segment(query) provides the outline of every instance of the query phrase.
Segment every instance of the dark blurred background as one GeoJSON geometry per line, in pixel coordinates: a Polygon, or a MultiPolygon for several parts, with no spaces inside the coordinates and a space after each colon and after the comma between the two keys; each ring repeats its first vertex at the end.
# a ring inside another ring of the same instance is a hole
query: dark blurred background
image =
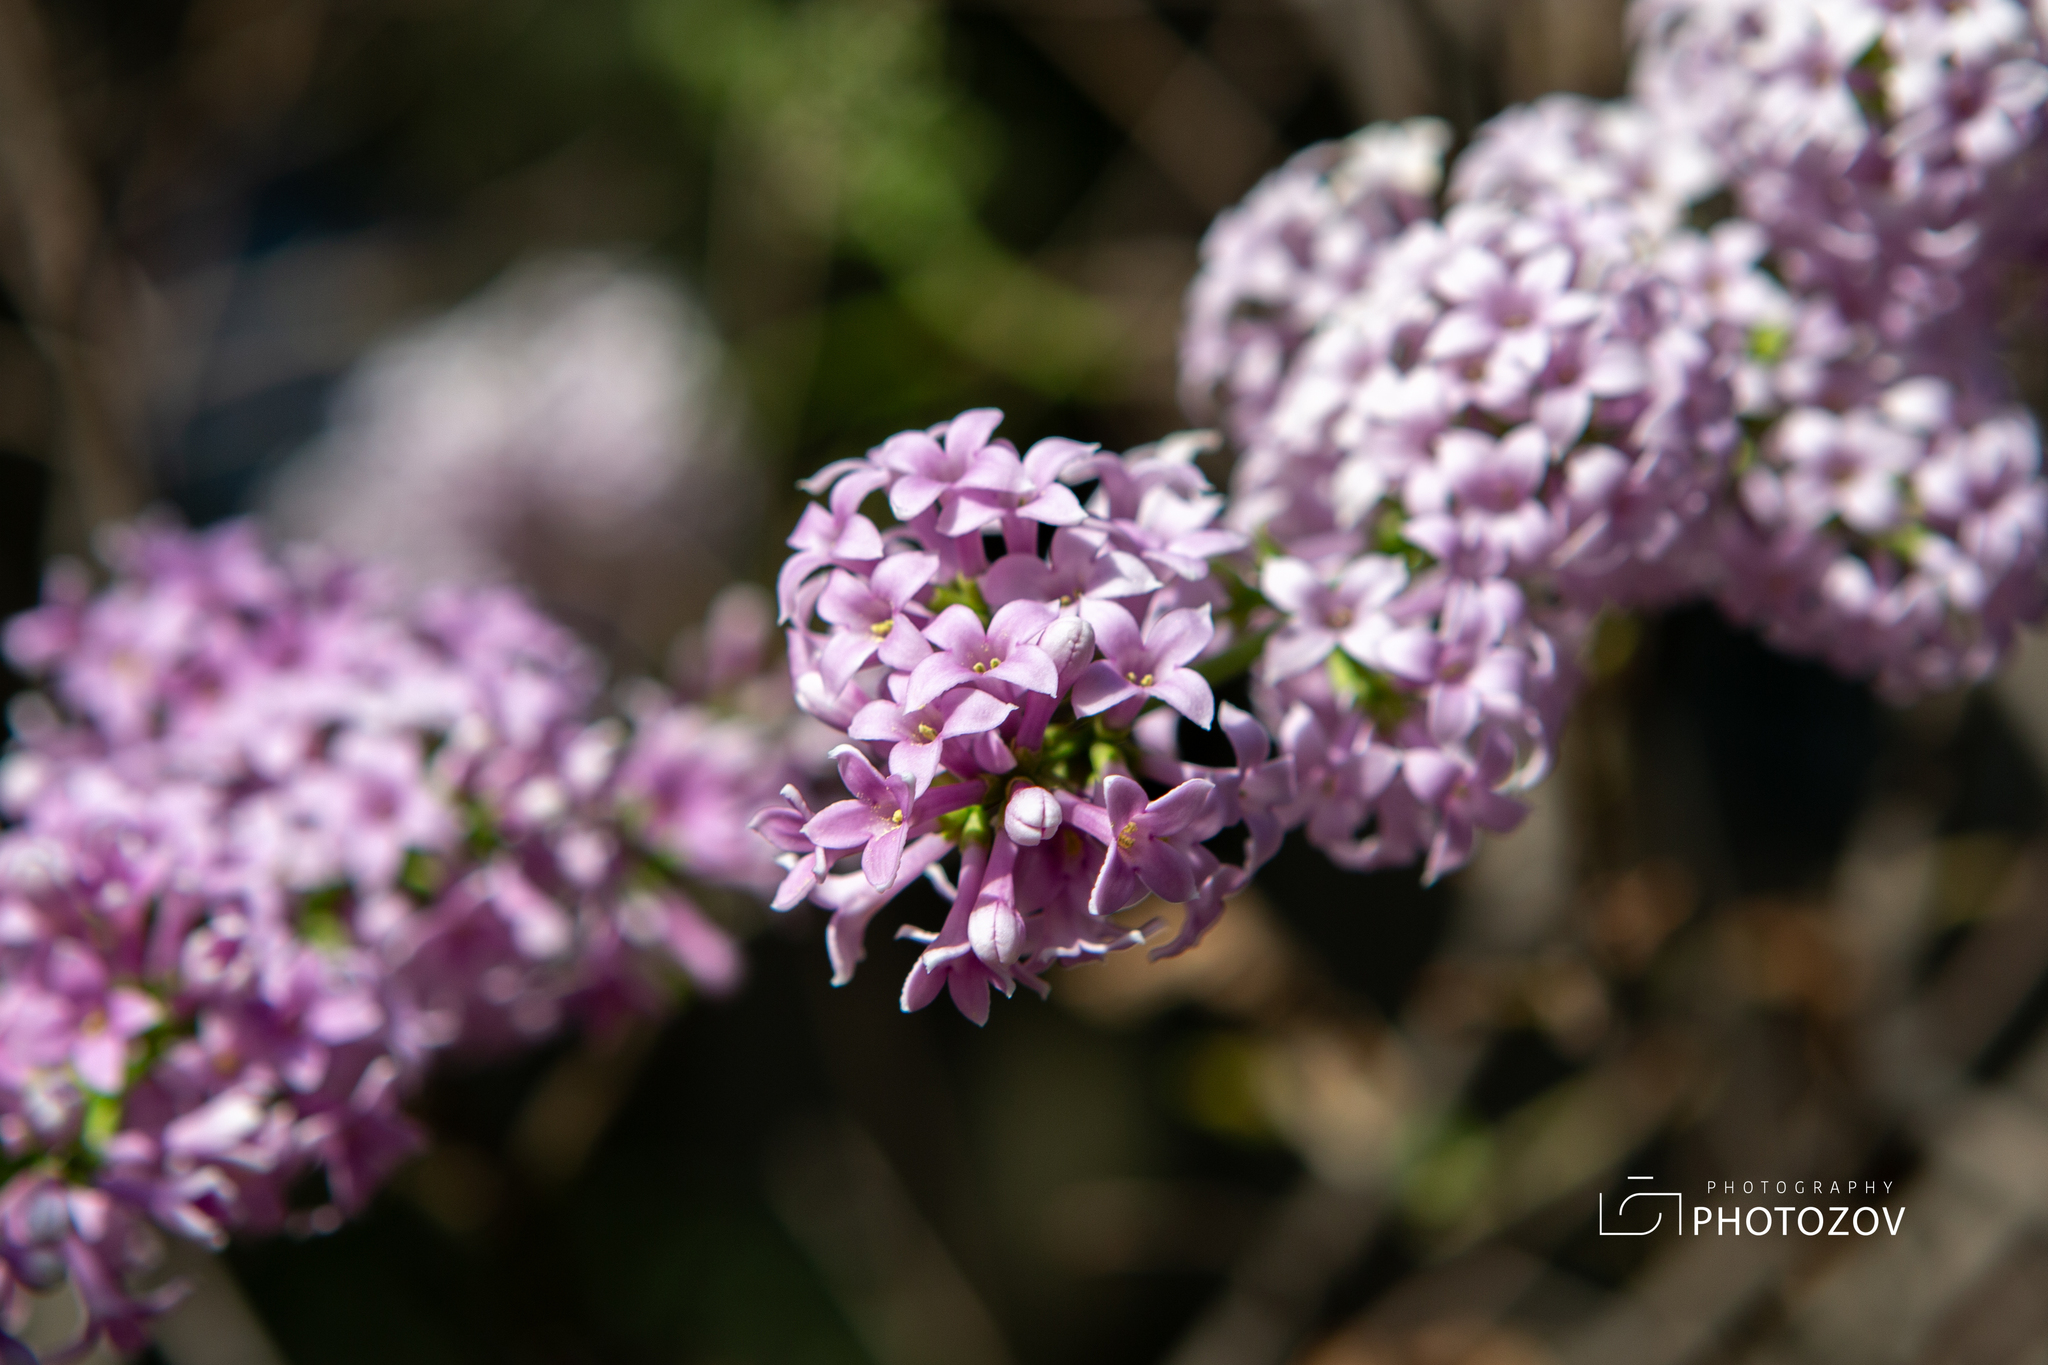
{"type": "MultiPolygon", "coordinates": [[[[909,946],[877,942],[855,985],[831,989],[816,916],[761,917],[747,991],[642,1031],[440,1075],[418,1106],[438,1139],[359,1222],[323,1239],[250,1243],[188,1267],[202,1287],[153,1353],[173,1365],[476,1362],[1320,1365],[2048,1360],[2048,1183],[2048,847],[2043,841],[2048,662],[2028,651],[1997,689],[1897,711],[1694,610],[1605,630],[1561,763],[1526,825],[1449,883],[1423,891],[1413,871],[1354,877],[1291,845],[1198,953],[1155,967],[1129,954],[999,1008],[985,1031],[943,1009],[897,1014],[909,946]],[[1599,1239],[1594,1196],[1639,1173],[1696,1192],[1706,1179],[1818,1174],[1905,1181],[1906,1234],[1878,1241],[1599,1239]]],[[[794,478],[895,431],[993,403],[1021,439],[1056,432],[1123,448],[1177,428],[1172,345],[1202,229],[1292,149],[1376,118],[1436,113],[1464,132],[1506,103],[1556,89],[1618,94],[1626,56],[1617,0],[187,0],[0,0],[0,590],[10,611],[30,602],[44,554],[84,552],[93,524],[163,503],[198,524],[248,512],[394,560],[420,578],[517,576],[630,672],[667,669],[669,642],[730,578],[768,579],[798,505],[794,478]]],[[[909,897],[907,919],[935,925],[942,907],[909,897]]]]}

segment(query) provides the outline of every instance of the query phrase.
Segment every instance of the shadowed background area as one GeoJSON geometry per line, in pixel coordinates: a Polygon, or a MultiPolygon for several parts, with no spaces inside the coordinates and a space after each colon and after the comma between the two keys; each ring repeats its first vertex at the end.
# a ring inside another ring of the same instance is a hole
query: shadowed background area
{"type": "MultiPolygon", "coordinates": [[[[1293,843],[1197,953],[1157,966],[1131,955],[1062,976],[1051,1002],[1014,1000],[979,1032],[947,1009],[899,1016],[895,991],[915,947],[885,943],[853,986],[832,990],[814,914],[756,920],[748,990],[651,1028],[437,1078],[418,1106],[437,1139],[360,1222],[325,1237],[252,1243],[189,1267],[202,1286],[154,1349],[167,1362],[763,1362],[1410,1365],[1791,1360],[1998,1362],[2048,1354],[2048,1058],[2037,1036],[2048,1019],[2048,658],[2035,646],[1995,689],[1891,711],[1819,667],[1785,660],[1703,608],[1603,631],[1561,763],[1525,827],[1428,891],[1411,871],[1353,877],[1293,843]],[[1906,1233],[1867,1241],[1602,1239],[1594,1199],[1632,1173],[1695,1192],[1709,1179],[1817,1174],[1905,1182],[1906,1233]]],[[[1292,149],[1376,118],[1441,114],[1463,134],[1506,103],[1556,89],[1618,93],[1627,52],[1614,0],[988,0],[950,5],[907,0],[0,0],[0,596],[26,606],[44,553],[84,551],[93,524],[163,502],[198,524],[245,512],[393,560],[418,579],[516,578],[630,673],[691,668],[674,641],[729,579],[771,576],[810,469],[969,406],[1004,406],[1010,431],[1132,445],[1179,427],[1173,345],[1202,230],[1292,149]]],[[[943,907],[920,891],[905,918],[932,925],[943,907]]]]}

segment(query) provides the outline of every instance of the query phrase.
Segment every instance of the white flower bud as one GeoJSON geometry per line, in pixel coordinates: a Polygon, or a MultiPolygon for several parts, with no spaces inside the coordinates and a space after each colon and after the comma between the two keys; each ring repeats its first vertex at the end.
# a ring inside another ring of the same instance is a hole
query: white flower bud
{"type": "Polygon", "coordinates": [[[1060,827],[1063,818],[1060,806],[1053,794],[1044,788],[1033,785],[1025,785],[1017,788],[1010,797],[1004,816],[1004,829],[1009,838],[1020,847],[1033,847],[1051,837],[1060,827]]]}
{"type": "Polygon", "coordinates": [[[1036,643],[1051,659],[1057,671],[1059,688],[1063,692],[1081,670],[1094,661],[1096,646],[1095,632],[1091,625],[1077,615],[1061,616],[1046,627],[1036,643]]]}

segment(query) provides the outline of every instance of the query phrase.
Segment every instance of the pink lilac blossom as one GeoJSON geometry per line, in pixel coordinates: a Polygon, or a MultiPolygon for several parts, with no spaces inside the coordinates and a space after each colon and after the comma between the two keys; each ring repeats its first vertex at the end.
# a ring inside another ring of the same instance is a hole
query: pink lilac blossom
{"type": "Polygon", "coordinates": [[[772,890],[781,871],[740,829],[776,786],[801,774],[771,730],[642,691],[624,722],[598,716],[598,671],[579,645],[508,591],[442,592],[405,606],[362,569],[315,552],[272,558],[245,524],[200,534],[147,525],[111,537],[112,585],[95,595],[76,568],[55,571],[43,606],[8,626],[8,657],[45,689],[14,704],[15,740],[0,775],[0,1137],[0,1307],[13,1323],[29,1292],[69,1279],[89,1313],[78,1353],[100,1338],[131,1351],[172,1291],[148,1287],[161,1234],[217,1245],[231,1232],[330,1227],[366,1201],[420,1138],[400,1104],[438,1054],[519,1044],[575,1019],[591,1026],[663,1007],[684,979],[716,994],[738,984],[739,950],[700,904],[726,887],[772,890]],[[327,1203],[295,1208],[292,1193],[310,1173],[323,1178],[327,1203]]]}
{"type": "Polygon", "coordinates": [[[1268,559],[1259,584],[1283,622],[1267,641],[1256,672],[1255,702],[1297,767],[1298,799],[1280,812],[1285,824],[1303,824],[1310,842],[1341,866],[1357,870],[1402,866],[1424,857],[1424,879],[1431,882],[1469,861],[1478,829],[1505,832],[1525,813],[1512,794],[1546,776],[1576,680],[1556,624],[1546,629],[1532,619],[1522,589],[1504,578],[1466,579],[1441,566],[1412,571],[1400,557],[1370,554],[1317,566],[1289,556],[1268,559]]]}
{"type": "Polygon", "coordinates": [[[759,491],[720,377],[724,358],[713,328],[690,293],[655,270],[601,254],[570,251],[520,263],[475,297],[371,349],[340,382],[326,429],[287,465],[267,496],[266,516],[288,533],[366,557],[419,584],[517,581],[570,619],[602,623],[650,652],[664,645],[691,604],[676,584],[722,580],[749,527],[759,491]]]}
{"type": "Polygon", "coordinates": [[[2017,627],[2043,614],[2043,508],[2037,424],[2015,401],[1999,352],[2001,319],[2039,302],[2023,285],[2043,242],[2036,204],[2048,174],[2048,68],[2037,14],[2007,0],[1944,4],[1804,0],[1787,5],[1640,0],[1634,16],[1644,44],[1636,84],[1646,108],[1668,125],[1700,129],[1745,220],[1726,225],[1728,244],[1768,266],[1786,289],[1703,295],[1722,333],[1742,345],[1737,397],[1751,438],[1718,512],[1710,589],[1725,610],[1786,650],[1821,658],[1899,700],[1985,678],[2010,647],[2017,627]]]}
{"type": "Polygon", "coordinates": [[[1942,380],[1922,376],[1893,385],[1869,401],[1841,408],[1795,405],[1764,427],[1717,525],[1717,601],[1732,618],[1752,625],[1781,650],[1820,658],[1850,676],[1870,678],[1882,694],[1898,702],[1983,679],[2011,649],[2019,626],[2038,621],[2048,606],[2048,484],[2042,480],[2039,430],[2030,413],[2014,405],[1969,409],[1942,380]]]}
{"type": "Polygon", "coordinates": [[[1380,247],[1409,224],[1432,214],[1451,133],[1434,118],[1373,125],[1346,139],[1311,146],[1260,182],[1239,206],[1221,213],[1202,241],[1202,269],[1188,295],[1186,323],[1181,340],[1181,391],[1188,409],[1203,418],[1216,414],[1236,439],[1244,440],[1269,407],[1299,346],[1332,310],[1357,289],[1380,247]]]}
{"type": "Polygon", "coordinates": [[[848,736],[834,752],[847,797],[816,809],[795,789],[755,821],[786,869],[774,906],[787,910],[807,899],[833,912],[828,934],[836,981],[850,980],[871,918],[914,880],[928,879],[952,904],[940,928],[900,930],[925,945],[901,992],[906,1011],[947,995],[968,1018],[986,1021],[990,991],[1046,990],[1046,970],[1142,943],[1153,927],[1131,928],[1115,918],[1150,894],[1188,906],[1182,932],[1159,953],[1189,948],[1280,840],[1278,811],[1295,800],[1291,762],[1248,714],[1222,708],[1238,764],[1216,769],[1179,762],[1165,724],[1212,725],[1218,704],[1198,665],[1234,640],[1234,623],[1216,619],[1233,602],[1211,561],[1246,549],[1245,538],[1213,525],[1223,506],[1193,462],[1200,443],[1174,439],[1122,457],[1054,437],[1021,452],[994,435],[1001,414],[977,409],[828,467],[804,486],[827,500],[803,513],[779,582],[795,693],[804,709],[848,736]],[[1244,863],[1225,863],[1207,843],[1241,822],[1251,831],[1244,863]],[[871,499],[895,516],[885,528],[867,515],[871,499]]]}
{"type": "Polygon", "coordinates": [[[1669,127],[1696,130],[1712,150],[1740,212],[1770,233],[1777,267],[1793,291],[1824,295],[1849,323],[1869,326],[1902,368],[1890,380],[1921,372],[1958,380],[1945,363],[1957,348],[1972,358],[1985,355],[2017,264],[2037,261],[2045,236],[2036,206],[2048,155],[2048,55],[2038,10],[2014,0],[1638,0],[1631,15],[1639,40],[1634,86],[1643,105],[1669,127]]]}
{"type": "Polygon", "coordinates": [[[1993,323],[2014,308],[2017,268],[2038,261],[2047,73],[2037,19],[2018,4],[1638,0],[1641,103],[1550,97],[1494,119],[1451,168],[1445,206],[1375,240],[1338,289],[1321,279],[1284,343],[1244,332],[1251,401],[1229,408],[1230,333],[1195,326],[1211,298],[1242,289],[1217,253],[1191,288],[1183,370],[1226,404],[1222,421],[1241,447],[1228,522],[1264,545],[1260,711],[1295,758],[1309,839],[1350,866],[1399,864],[1427,849],[1430,877],[1469,855],[1472,830],[1513,823],[1507,792],[1540,776],[1569,693],[1573,644],[1597,609],[1654,607],[1705,594],[1784,649],[1816,656],[1900,699],[1982,678],[2044,607],[2043,539],[2048,507],[2034,420],[2012,400],[1993,323]],[[1449,676],[1419,671],[1417,643],[1432,631],[1456,640],[1449,676]],[[1745,215],[1692,229],[1723,187],[1745,215]]]}
{"type": "Polygon", "coordinates": [[[1580,606],[1673,600],[1691,589],[1697,535],[1738,438],[1729,347],[1716,344],[1711,315],[1683,274],[1710,244],[1671,223],[1698,176],[1681,149],[1659,172],[1646,167],[1648,132],[1621,111],[1561,96],[1497,120],[1482,130],[1452,176],[1452,203],[1441,219],[1418,221],[1382,249],[1367,279],[1300,350],[1271,412],[1253,435],[1235,487],[1233,521],[1316,558],[1359,551],[1385,525],[1467,579],[1511,576],[1580,606]]]}
{"type": "MultiPolygon", "coordinates": [[[[1710,186],[1711,163],[1700,148],[1666,137],[1638,110],[1558,96],[1488,124],[1452,171],[1450,205],[1439,219],[1423,203],[1314,309],[1260,402],[1224,417],[1244,448],[1233,481],[1230,524],[1262,540],[1261,605],[1248,624],[1268,630],[1256,672],[1258,709],[1296,765],[1301,795],[1285,816],[1340,865],[1364,869],[1423,859],[1431,880],[1469,859],[1477,830],[1512,828],[1522,809],[1510,794],[1544,775],[1573,685],[1572,650],[1590,612],[1609,602],[1662,603],[1694,591],[1715,492],[1742,433],[1735,419],[1735,359],[1749,333],[1723,328],[1690,287],[1707,256],[1739,297],[1756,267],[1677,227],[1689,200],[1710,186]]],[[[1208,261],[1190,296],[1191,319],[1217,284],[1208,261]]],[[[1204,357],[1185,352],[1184,365],[1204,375],[1204,357]]]]}

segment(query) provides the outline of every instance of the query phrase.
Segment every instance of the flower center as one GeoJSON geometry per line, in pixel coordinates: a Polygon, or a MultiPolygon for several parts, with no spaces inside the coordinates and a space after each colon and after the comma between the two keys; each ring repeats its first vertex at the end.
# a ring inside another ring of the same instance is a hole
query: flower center
{"type": "Polygon", "coordinates": [[[1332,628],[1343,629],[1352,624],[1354,620],[1353,612],[1347,607],[1339,607],[1332,610],[1328,616],[1328,623],[1332,628]]]}
{"type": "Polygon", "coordinates": [[[94,1035],[104,1031],[108,1023],[107,1016],[104,1011],[96,1009],[87,1015],[80,1025],[80,1031],[85,1034],[94,1035]]]}
{"type": "Polygon", "coordinates": [[[893,628],[893,617],[872,624],[870,628],[871,634],[878,639],[887,637],[893,628]]]}
{"type": "Polygon", "coordinates": [[[929,742],[936,738],[937,731],[929,724],[920,722],[917,728],[917,732],[920,739],[925,742],[929,742]]]}
{"type": "Polygon", "coordinates": [[[891,820],[893,824],[899,825],[903,823],[904,817],[904,812],[899,808],[892,813],[891,820]]]}
{"type": "Polygon", "coordinates": [[[1134,847],[1137,828],[1135,821],[1131,821],[1118,831],[1116,837],[1117,846],[1121,851],[1130,852],[1134,847]]]}
{"type": "Polygon", "coordinates": [[[1141,676],[1134,671],[1127,671],[1125,674],[1126,680],[1140,687],[1149,687],[1155,682],[1155,675],[1151,673],[1146,673],[1141,676]]]}

